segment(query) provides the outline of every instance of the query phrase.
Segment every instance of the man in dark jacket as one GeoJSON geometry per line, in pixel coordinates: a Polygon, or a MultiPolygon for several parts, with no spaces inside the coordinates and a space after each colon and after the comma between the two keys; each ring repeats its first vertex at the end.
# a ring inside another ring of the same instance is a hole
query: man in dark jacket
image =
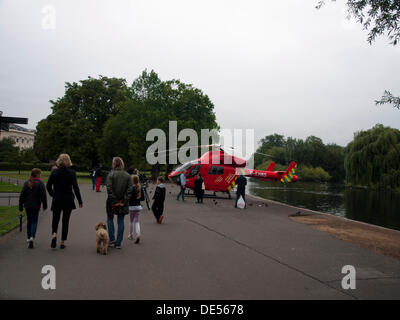
{"type": "Polygon", "coordinates": [[[132,189],[132,181],[131,177],[124,169],[124,161],[119,157],[114,157],[112,163],[112,171],[108,174],[106,183],[108,195],[106,205],[108,230],[110,239],[110,246],[120,249],[123,240],[124,226],[124,218],[129,212],[129,201],[131,197],[132,189]],[[117,237],[115,240],[114,214],[117,215],[117,220],[118,226],[117,233],[117,237]]]}
{"type": "Polygon", "coordinates": [[[196,195],[197,199],[197,203],[203,203],[204,190],[202,189],[204,181],[200,173],[195,180],[194,183],[194,192],[196,195]]]}
{"type": "Polygon", "coordinates": [[[154,201],[152,206],[152,210],[155,217],[157,221],[157,223],[161,224],[163,219],[164,201],[165,201],[166,191],[164,183],[163,185],[164,179],[162,176],[159,176],[157,180],[157,185],[153,198],[154,201]]]}
{"type": "Polygon", "coordinates": [[[242,175],[239,175],[239,176],[236,181],[237,189],[236,193],[236,197],[235,208],[237,208],[237,203],[240,197],[241,196],[242,196],[244,201],[246,201],[245,198],[245,191],[247,183],[247,179],[242,175]]]}

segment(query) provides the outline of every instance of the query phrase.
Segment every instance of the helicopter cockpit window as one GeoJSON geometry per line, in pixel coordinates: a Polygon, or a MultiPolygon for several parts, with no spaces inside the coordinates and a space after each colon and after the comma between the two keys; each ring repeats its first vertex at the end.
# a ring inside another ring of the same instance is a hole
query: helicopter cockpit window
{"type": "Polygon", "coordinates": [[[209,174],[212,175],[223,175],[224,173],[224,167],[215,166],[211,166],[210,171],[209,169],[209,174]]]}
{"type": "Polygon", "coordinates": [[[177,172],[181,171],[186,170],[187,170],[195,164],[197,163],[197,161],[195,162],[191,161],[193,162],[189,162],[184,164],[180,166],[175,169],[173,170],[177,172]]]}
{"type": "Polygon", "coordinates": [[[190,178],[195,176],[200,172],[201,166],[202,165],[198,165],[194,167],[193,167],[189,174],[188,173],[187,178],[190,178]]]}

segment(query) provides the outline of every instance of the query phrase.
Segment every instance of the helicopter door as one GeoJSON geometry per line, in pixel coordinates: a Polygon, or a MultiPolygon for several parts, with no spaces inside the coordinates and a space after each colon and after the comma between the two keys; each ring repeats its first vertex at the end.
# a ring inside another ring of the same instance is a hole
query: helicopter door
{"type": "Polygon", "coordinates": [[[209,184],[217,191],[222,188],[223,190],[224,186],[224,181],[223,177],[224,173],[224,167],[222,166],[211,166],[211,167],[208,173],[209,175],[209,184]]]}

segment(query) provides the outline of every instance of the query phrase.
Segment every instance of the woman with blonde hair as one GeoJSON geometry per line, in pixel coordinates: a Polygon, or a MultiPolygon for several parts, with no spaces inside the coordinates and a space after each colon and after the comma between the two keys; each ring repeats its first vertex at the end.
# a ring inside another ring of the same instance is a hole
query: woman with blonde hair
{"type": "Polygon", "coordinates": [[[142,209],[140,201],[145,200],[142,193],[138,175],[132,175],[132,184],[133,184],[131,197],[129,201],[130,226],[130,233],[128,237],[129,241],[134,239],[134,228],[136,233],[136,239],[135,243],[139,245],[141,233],[140,232],[139,215],[142,209]]]}
{"type": "Polygon", "coordinates": [[[52,236],[51,247],[55,248],[57,244],[57,232],[60,219],[62,212],[62,232],[60,248],[64,249],[68,234],[69,222],[71,213],[76,207],[74,199],[77,198],[80,209],[83,205],[79,187],[77,181],[76,172],[70,168],[72,164],[71,160],[68,154],[60,154],[56,162],[57,167],[51,173],[46,186],[49,193],[53,199],[51,209],[53,211],[52,230],[52,236]]]}
{"type": "Polygon", "coordinates": [[[107,221],[110,240],[110,246],[114,246],[115,248],[120,249],[122,244],[124,229],[124,218],[129,212],[129,199],[131,198],[132,188],[132,182],[131,177],[124,169],[124,161],[119,157],[114,157],[112,161],[112,171],[108,174],[106,182],[108,196],[106,204],[107,217],[107,221]],[[115,241],[114,215],[117,215],[118,229],[117,238],[115,241]]]}

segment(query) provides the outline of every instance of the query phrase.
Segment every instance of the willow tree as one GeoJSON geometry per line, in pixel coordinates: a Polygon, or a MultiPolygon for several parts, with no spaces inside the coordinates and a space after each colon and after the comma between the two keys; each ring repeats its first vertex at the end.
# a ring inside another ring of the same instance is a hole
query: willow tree
{"type": "Polygon", "coordinates": [[[348,144],[345,160],[346,180],[351,185],[374,186],[385,186],[393,188],[400,187],[400,130],[378,124],[369,130],[357,132],[354,137],[354,140],[348,144]]]}

